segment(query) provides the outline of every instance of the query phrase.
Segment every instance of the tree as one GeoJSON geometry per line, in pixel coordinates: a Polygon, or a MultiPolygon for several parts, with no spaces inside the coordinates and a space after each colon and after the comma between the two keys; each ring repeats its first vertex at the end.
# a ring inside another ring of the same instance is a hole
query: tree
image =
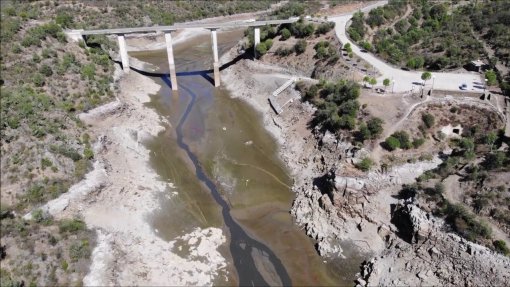
{"type": "Polygon", "coordinates": [[[422,72],[421,79],[424,80],[425,82],[430,79],[431,79],[432,75],[430,72],[424,72],[423,74],[422,72]]]}
{"type": "Polygon", "coordinates": [[[290,38],[291,34],[289,30],[286,28],[285,28],[281,30],[281,39],[284,40],[288,40],[286,39],[290,38]]]}
{"type": "Polygon", "coordinates": [[[370,77],[368,76],[364,76],[363,81],[365,83],[369,83],[370,81],[370,77]]]}
{"type": "Polygon", "coordinates": [[[383,80],[383,84],[385,87],[386,89],[390,84],[390,79],[387,78],[383,80]]]}
{"type": "Polygon", "coordinates": [[[369,81],[372,87],[373,90],[373,87],[377,84],[377,80],[374,78],[370,78],[370,80],[369,81]]]}
{"type": "Polygon", "coordinates": [[[398,148],[400,148],[400,141],[396,138],[392,136],[390,136],[385,140],[385,144],[384,146],[387,150],[392,151],[398,148]]]}
{"type": "Polygon", "coordinates": [[[487,81],[487,85],[492,86],[496,84],[497,84],[497,76],[495,72],[491,69],[492,70],[487,70],[485,73],[485,78],[487,81]]]}
{"type": "Polygon", "coordinates": [[[301,54],[302,53],[306,50],[307,44],[306,40],[302,39],[298,41],[297,42],[294,47],[294,51],[295,50],[297,54],[301,54]]]}

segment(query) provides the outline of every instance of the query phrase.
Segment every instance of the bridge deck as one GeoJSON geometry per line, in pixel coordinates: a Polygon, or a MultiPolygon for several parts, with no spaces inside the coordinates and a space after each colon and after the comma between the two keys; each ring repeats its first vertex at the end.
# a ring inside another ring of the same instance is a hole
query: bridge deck
{"type": "Polygon", "coordinates": [[[137,27],[131,28],[97,29],[99,30],[88,30],[80,31],[82,35],[115,34],[143,33],[151,32],[168,31],[172,31],[180,29],[194,28],[217,29],[229,28],[246,27],[255,27],[269,25],[278,25],[283,24],[292,23],[297,21],[297,19],[287,19],[285,20],[278,20],[256,21],[250,22],[244,21],[240,21],[221,23],[215,23],[185,24],[185,23],[168,26],[137,27]]]}

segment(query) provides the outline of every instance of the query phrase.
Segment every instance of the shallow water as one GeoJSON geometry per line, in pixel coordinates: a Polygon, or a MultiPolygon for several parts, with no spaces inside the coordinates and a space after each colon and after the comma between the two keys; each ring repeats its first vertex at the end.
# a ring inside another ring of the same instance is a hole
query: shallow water
{"type": "MultiPolygon", "coordinates": [[[[171,126],[148,144],[151,154],[151,163],[162,179],[174,183],[176,195],[161,198],[163,209],[153,216],[152,223],[162,237],[169,240],[189,232],[197,227],[205,228],[210,226],[222,228],[229,241],[230,248],[226,247],[221,250],[229,262],[229,277],[219,278],[215,283],[219,285],[230,284],[234,285],[250,283],[276,285],[292,283],[292,285],[349,285],[353,282],[344,278],[347,274],[339,264],[325,263],[316,253],[313,242],[293,222],[289,212],[294,196],[290,189],[292,180],[277,154],[278,148],[275,141],[264,128],[259,114],[242,101],[230,98],[227,91],[222,88],[216,88],[202,75],[183,75],[178,78],[179,93],[171,93],[167,78],[155,78],[162,86],[160,92],[154,96],[150,105],[170,121],[171,126]]],[[[193,39],[174,48],[177,72],[209,70],[212,66],[212,52],[208,36],[193,39]]],[[[133,56],[161,67],[162,71],[167,72],[167,60],[165,51],[131,53],[133,56]]],[[[232,47],[241,37],[242,30],[219,34],[220,54],[232,47]]]]}

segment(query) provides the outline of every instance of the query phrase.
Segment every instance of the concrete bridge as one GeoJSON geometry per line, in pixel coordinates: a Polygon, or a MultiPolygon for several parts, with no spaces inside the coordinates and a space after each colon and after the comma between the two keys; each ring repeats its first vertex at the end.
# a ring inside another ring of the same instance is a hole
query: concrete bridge
{"type": "Polygon", "coordinates": [[[198,28],[202,28],[210,30],[211,34],[213,57],[214,83],[217,88],[220,84],[219,62],[217,43],[217,30],[231,28],[254,27],[254,46],[260,43],[260,27],[267,25],[278,25],[296,22],[298,19],[289,19],[287,20],[247,21],[238,21],[222,23],[192,24],[177,24],[170,26],[161,26],[145,27],[125,28],[90,30],[69,30],[65,32],[70,38],[77,41],[88,35],[117,35],[118,43],[123,69],[127,73],[130,69],[126,43],[125,39],[126,35],[136,33],[144,33],[163,32],[165,35],[165,39],[168,58],[171,84],[173,91],[178,89],[173,50],[172,37],[171,32],[182,29],[198,28]]]}

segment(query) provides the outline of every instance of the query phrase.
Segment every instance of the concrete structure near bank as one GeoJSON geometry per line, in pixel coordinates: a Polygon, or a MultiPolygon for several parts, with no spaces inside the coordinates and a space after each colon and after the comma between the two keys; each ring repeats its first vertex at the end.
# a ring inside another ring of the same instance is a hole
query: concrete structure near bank
{"type": "Polygon", "coordinates": [[[211,31],[211,37],[213,57],[214,84],[217,88],[220,84],[220,73],[219,60],[217,42],[217,30],[232,28],[250,27],[254,27],[254,46],[260,43],[260,27],[267,25],[276,25],[292,23],[297,21],[297,19],[290,19],[286,20],[248,21],[238,21],[223,23],[191,24],[178,24],[170,26],[159,26],[147,27],[125,28],[90,30],[70,30],[66,31],[68,38],[75,41],[81,40],[84,36],[93,35],[117,35],[120,56],[124,72],[128,73],[130,69],[129,60],[125,38],[127,34],[142,33],[146,33],[163,32],[165,35],[165,39],[168,57],[171,85],[173,91],[178,89],[171,32],[182,29],[199,28],[207,29],[211,31]]]}

